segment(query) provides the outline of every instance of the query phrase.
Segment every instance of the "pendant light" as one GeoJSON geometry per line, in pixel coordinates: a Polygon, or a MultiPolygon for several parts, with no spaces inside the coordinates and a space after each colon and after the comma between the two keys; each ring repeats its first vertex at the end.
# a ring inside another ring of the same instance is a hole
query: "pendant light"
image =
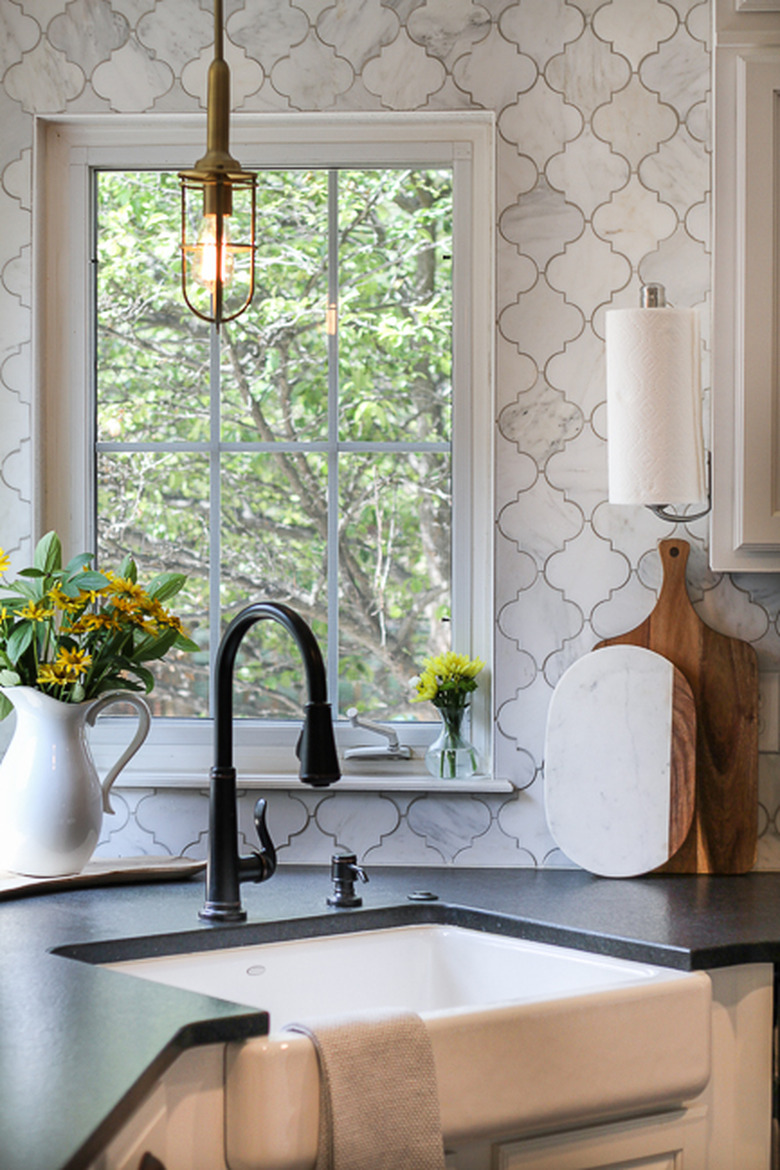
{"type": "Polygon", "coordinates": [[[229,152],[230,70],[223,56],[222,0],[214,0],[214,57],[208,71],[207,111],[207,150],[192,169],[179,174],[181,189],[181,266],[183,296],[188,307],[196,316],[219,327],[223,322],[235,319],[250,305],[254,292],[256,174],[245,171],[229,152]]]}

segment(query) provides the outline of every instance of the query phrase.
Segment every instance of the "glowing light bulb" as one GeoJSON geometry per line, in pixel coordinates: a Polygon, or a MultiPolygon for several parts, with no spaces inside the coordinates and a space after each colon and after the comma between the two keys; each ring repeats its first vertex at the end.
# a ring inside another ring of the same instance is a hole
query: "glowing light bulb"
{"type": "Polygon", "coordinates": [[[213,291],[216,283],[218,270],[223,288],[227,286],[233,276],[234,268],[234,256],[230,241],[227,218],[222,216],[222,239],[219,247],[220,257],[218,262],[217,227],[217,216],[213,214],[203,215],[196,245],[198,258],[195,273],[196,280],[204,287],[213,291]]]}

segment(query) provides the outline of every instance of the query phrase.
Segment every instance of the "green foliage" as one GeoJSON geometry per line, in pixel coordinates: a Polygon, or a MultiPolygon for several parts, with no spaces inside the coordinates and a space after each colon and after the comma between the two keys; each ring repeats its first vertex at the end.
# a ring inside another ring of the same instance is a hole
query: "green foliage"
{"type": "MultiPolygon", "coordinates": [[[[5,594],[0,600],[0,686],[28,685],[63,701],[77,703],[111,690],[152,690],[155,679],[142,663],[163,658],[174,646],[184,652],[199,649],[184,632],[180,620],[162,606],[162,601],[181,591],[187,578],[180,574],[158,574],[146,592],[137,583],[136,566],[130,557],[122,561],[122,573],[100,573],[88,567],[93,555],[81,554],[62,569],[62,547],[57,533],[49,532],[36,545],[33,567],[21,570],[16,581],[1,580],[5,594]]],[[[0,719],[11,710],[10,702],[4,699],[0,706],[0,719]]],[[[8,566],[8,557],[0,550],[0,576],[8,566]]]]}
{"type": "MultiPolygon", "coordinates": [[[[154,172],[104,173],[98,176],[98,438],[110,447],[97,453],[100,561],[130,555],[157,577],[147,589],[161,601],[187,575],[180,605],[200,652],[183,660],[172,653],[162,669],[157,710],[172,714],[205,713],[208,685],[205,649],[219,634],[210,628],[209,568],[213,457],[205,448],[220,441],[220,611],[227,618],[239,605],[263,597],[286,601],[308,618],[320,638],[328,637],[328,578],[337,561],[328,555],[328,497],[336,488],[332,461],[321,446],[329,439],[353,445],[338,456],[339,701],[391,717],[420,717],[408,701],[407,681],[419,659],[448,649],[450,585],[451,461],[447,450],[451,428],[452,315],[451,284],[452,181],[450,171],[346,170],[338,173],[338,327],[334,335],[328,253],[329,175],[324,170],[262,172],[258,187],[257,289],[250,311],[220,331],[218,434],[209,398],[209,331],[183,307],[178,278],[179,203],[176,176],[154,172]],[[368,445],[390,441],[415,445],[412,450],[382,452],[368,445]],[[143,444],[143,449],[110,449],[116,443],[143,444]],[[180,446],[162,451],[160,441],[180,446]]],[[[249,639],[237,665],[236,712],[298,717],[300,670],[283,632],[265,628],[249,639]]]]}

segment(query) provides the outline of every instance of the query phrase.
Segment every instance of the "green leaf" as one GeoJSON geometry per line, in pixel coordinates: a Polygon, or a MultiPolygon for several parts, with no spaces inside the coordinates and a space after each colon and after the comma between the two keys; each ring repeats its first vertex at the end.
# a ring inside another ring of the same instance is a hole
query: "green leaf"
{"type": "Polygon", "coordinates": [[[20,685],[21,679],[17,672],[6,669],[0,669],[0,687],[10,687],[20,685]]]}
{"type": "Polygon", "coordinates": [[[147,694],[153,690],[155,683],[155,679],[152,673],[147,669],[139,665],[135,664],[128,668],[140,679],[144,686],[144,689],[147,694]]]}
{"type": "Polygon", "coordinates": [[[147,588],[147,593],[152,597],[160,601],[164,601],[178,593],[183,587],[187,579],[186,575],[173,572],[165,572],[153,577],[147,588]]]}
{"type": "Polygon", "coordinates": [[[191,639],[183,634],[179,634],[175,640],[174,645],[176,648],[189,653],[198,652],[200,651],[201,647],[191,639]]]}
{"type": "Polygon", "coordinates": [[[0,720],[5,719],[9,713],[13,710],[13,706],[9,700],[4,694],[0,694],[0,720]]]}
{"type": "Polygon", "coordinates": [[[16,625],[8,639],[6,650],[9,660],[15,664],[32,643],[34,630],[34,623],[30,621],[22,621],[16,625]]]}
{"type": "Polygon", "coordinates": [[[174,627],[168,627],[161,634],[154,636],[148,636],[136,644],[130,657],[133,664],[146,661],[161,659],[176,642],[180,635],[174,627]]]}
{"type": "Polygon", "coordinates": [[[86,565],[90,565],[94,558],[94,554],[86,552],[78,554],[72,558],[65,567],[64,573],[67,578],[76,573],[84,570],[86,565]]]}
{"type": "Polygon", "coordinates": [[[34,567],[41,570],[46,574],[58,571],[62,568],[62,549],[60,540],[56,532],[50,531],[37,544],[34,555],[34,567]]]}
{"type": "Polygon", "coordinates": [[[103,574],[94,570],[89,570],[79,573],[70,578],[68,584],[84,590],[98,590],[104,588],[109,585],[109,579],[103,574]]]}
{"type": "Polygon", "coordinates": [[[118,575],[129,580],[135,584],[137,580],[137,567],[132,557],[128,555],[123,558],[119,568],[118,575]]]}
{"type": "Polygon", "coordinates": [[[18,575],[27,578],[41,578],[47,576],[47,573],[40,569],[32,567],[20,570],[18,575]]]}

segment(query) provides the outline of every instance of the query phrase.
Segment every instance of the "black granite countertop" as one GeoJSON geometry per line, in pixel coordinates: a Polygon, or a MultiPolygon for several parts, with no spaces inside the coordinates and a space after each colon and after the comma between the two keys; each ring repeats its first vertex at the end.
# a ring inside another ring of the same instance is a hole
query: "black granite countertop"
{"type": "Polygon", "coordinates": [[[619,881],[597,878],[580,871],[546,870],[400,868],[371,870],[361,910],[335,911],[327,907],[328,875],[326,867],[281,867],[270,883],[241,887],[249,921],[240,927],[202,924],[196,916],[204,898],[201,880],[73,890],[0,902],[0,1167],[4,1170],[79,1170],[90,1162],[176,1055],[186,1046],[262,1034],[268,1029],[264,1013],[119,974],[67,956],[115,958],[294,935],[417,920],[447,921],[680,969],[703,969],[746,962],[780,962],[780,874],[757,874],[740,877],[652,877],[619,881]],[[423,889],[439,895],[436,902],[411,902],[407,895],[423,889]]]}

